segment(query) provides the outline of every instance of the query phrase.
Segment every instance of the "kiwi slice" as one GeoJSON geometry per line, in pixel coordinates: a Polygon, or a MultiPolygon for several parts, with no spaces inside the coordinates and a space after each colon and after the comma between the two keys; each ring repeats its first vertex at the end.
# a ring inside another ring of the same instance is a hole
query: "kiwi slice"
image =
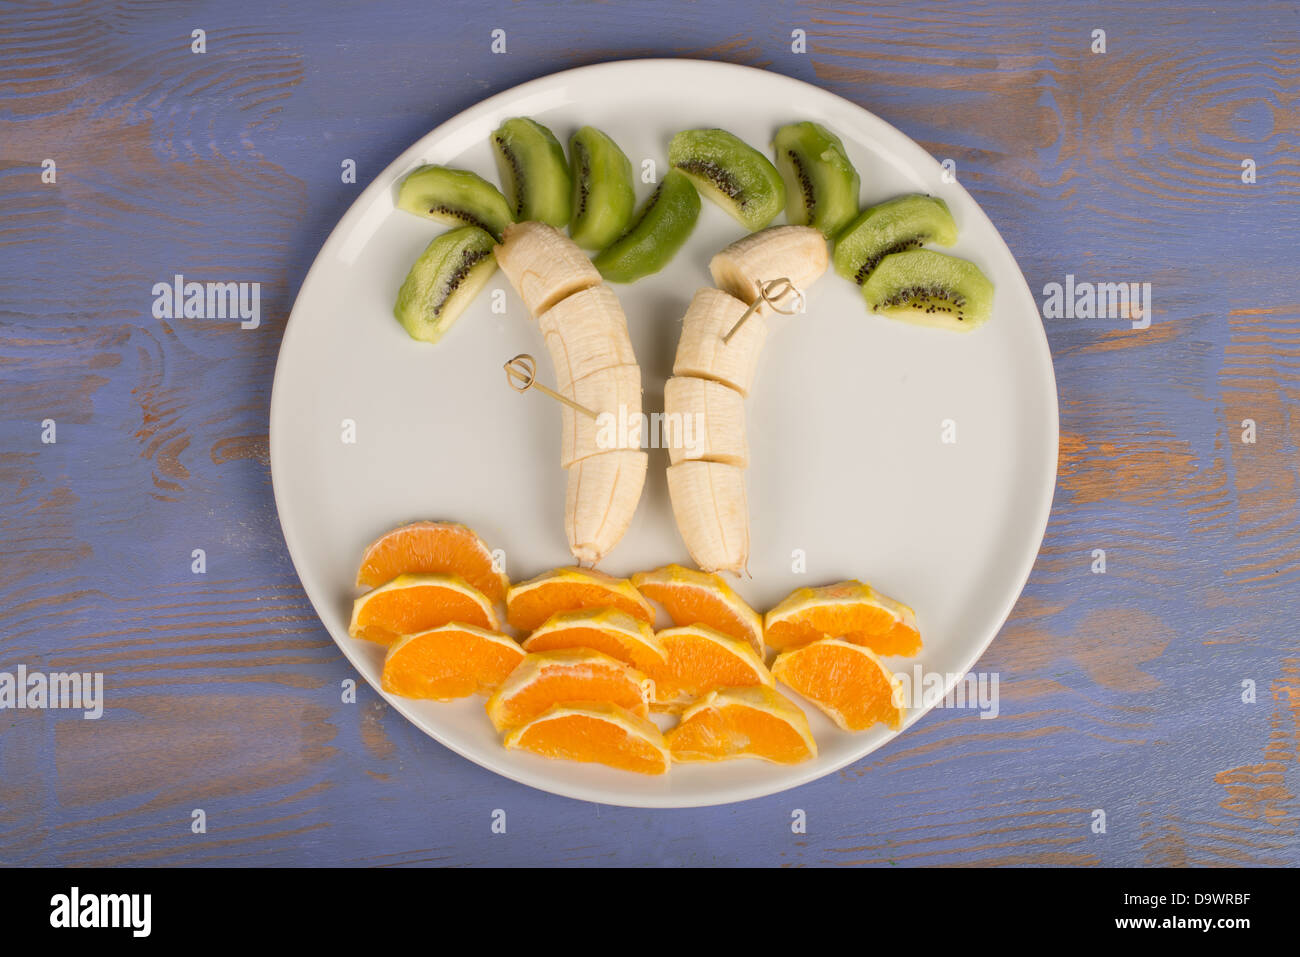
{"type": "Polygon", "coordinates": [[[871,309],[882,314],[923,325],[954,329],[971,329],[987,321],[991,315],[993,284],[972,262],[926,249],[915,249],[891,254],[882,258],[862,288],[864,298],[871,309]]]}
{"type": "Polygon", "coordinates": [[[561,229],[569,223],[571,212],[571,187],[569,169],[562,146],[549,129],[529,118],[517,117],[505,121],[492,135],[499,172],[515,221],[540,221],[561,229]]]}
{"type": "Polygon", "coordinates": [[[836,241],[833,262],[837,273],[862,285],[885,256],[922,246],[929,242],[947,246],[957,242],[957,228],[944,200],[921,194],[911,194],[892,199],[866,209],[845,229],[836,241]]]}
{"type": "Polygon", "coordinates": [[[486,231],[474,226],[466,226],[446,232],[434,239],[412,266],[399,291],[394,313],[411,337],[434,344],[448,330],[498,267],[493,254],[494,237],[486,231]]]}
{"type": "Polygon", "coordinates": [[[572,135],[569,145],[570,172],[572,187],[570,236],[583,249],[602,249],[624,233],[633,214],[635,203],[632,166],[628,158],[611,137],[594,127],[584,126],[572,135]]]}
{"type": "Polygon", "coordinates": [[[669,159],[671,166],[690,177],[698,189],[749,230],[756,231],[768,225],[785,205],[785,189],[779,173],[764,155],[731,133],[720,129],[697,129],[678,132],[670,142],[669,159]]]}
{"type": "Polygon", "coordinates": [[[784,182],[786,197],[785,209],[788,224],[814,226],[831,240],[858,214],[860,176],[849,159],[840,138],[820,124],[804,121],[780,127],[772,143],[777,167],[784,182]]]}
{"type": "Polygon", "coordinates": [[[398,207],[414,214],[453,226],[475,226],[499,238],[504,230],[512,221],[510,206],[499,190],[481,177],[470,171],[428,164],[415,170],[405,178],[400,187],[397,203],[398,207]]]}
{"type": "Polygon", "coordinates": [[[692,232],[701,208],[699,195],[687,176],[674,170],[669,170],[659,185],[642,207],[625,233],[593,258],[593,263],[607,281],[626,283],[657,272],[668,263],[692,232]]]}

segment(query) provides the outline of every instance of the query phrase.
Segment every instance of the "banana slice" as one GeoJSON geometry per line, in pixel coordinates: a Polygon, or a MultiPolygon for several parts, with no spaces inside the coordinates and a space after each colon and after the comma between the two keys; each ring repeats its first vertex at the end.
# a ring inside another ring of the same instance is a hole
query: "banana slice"
{"type": "Polygon", "coordinates": [[[745,571],[749,552],[748,512],[743,470],[736,466],[718,462],[684,461],[667,468],[667,478],[671,504],[679,531],[692,558],[701,569],[708,572],[725,570],[739,574],[745,571]]]}
{"type": "Polygon", "coordinates": [[[578,379],[613,366],[638,364],[629,337],[625,314],[616,295],[608,285],[598,285],[573,294],[538,316],[538,323],[553,364],[558,389],[564,392],[578,379]]]}
{"type": "Polygon", "coordinates": [[[748,308],[744,302],[715,288],[705,287],[696,292],[684,317],[673,370],[674,376],[689,376],[716,380],[747,396],[752,385],[761,350],[767,334],[766,324],[758,315],[752,315],[727,343],[722,340],[748,308]]]}
{"type": "Polygon", "coordinates": [[[566,494],[565,526],[571,552],[577,561],[592,564],[599,562],[617,543],[629,527],[640,498],[647,470],[648,454],[641,451],[616,451],[596,454],[569,466],[566,494]]]}
{"type": "Polygon", "coordinates": [[[510,225],[504,230],[502,243],[493,248],[497,262],[533,316],[538,316],[568,296],[601,283],[602,278],[585,253],[560,230],[541,222],[523,222],[510,225]]]}
{"type": "MultiPolygon", "coordinates": [[[[748,304],[758,299],[761,284],[780,278],[787,278],[803,291],[826,271],[829,260],[826,238],[817,228],[803,226],[777,226],[752,233],[727,247],[714,256],[709,265],[710,272],[716,284],[722,289],[748,304]]],[[[762,315],[772,314],[771,307],[763,303],[759,310],[762,315]]]]}
{"type": "Polygon", "coordinates": [[[575,380],[560,392],[598,415],[594,419],[565,405],[561,406],[563,423],[561,465],[566,468],[590,456],[616,450],[641,449],[641,435],[642,390],[639,365],[622,365],[604,369],[575,380]]]}
{"type": "Polygon", "coordinates": [[[681,461],[704,460],[719,462],[744,468],[748,465],[748,450],[745,432],[744,400],[739,392],[719,382],[697,378],[674,376],[665,382],[663,435],[670,454],[670,462],[674,465],[681,461]]]}

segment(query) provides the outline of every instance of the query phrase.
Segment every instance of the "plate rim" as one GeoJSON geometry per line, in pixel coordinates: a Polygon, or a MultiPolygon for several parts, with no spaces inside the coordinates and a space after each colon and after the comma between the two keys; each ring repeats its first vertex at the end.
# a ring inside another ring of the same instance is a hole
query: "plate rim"
{"type": "MultiPolygon", "coordinates": [[[[791,777],[774,784],[739,786],[740,795],[723,790],[695,796],[608,793],[595,786],[548,780],[543,770],[531,772],[505,765],[447,741],[416,716],[403,698],[389,694],[367,675],[359,654],[332,633],[298,564],[299,547],[284,518],[282,482],[277,484],[277,398],[283,385],[281,358],[303,320],[295,324],[304,292],[328,256],[358,224],[361,215],[378,194],[390,189],[398,174],[407,168],[426,142],[446,137],[449,129],[466,120],[467,114],[484,112],[543,87],[596,74],[686,67],[735,75],[756,74],[797,86],[806,94],[831,101],[872,123],[889,128],[916,151],[918,162],[930,164],[931,172],[942,172],[942,164],[910,136],[866,108],[838,94],[803,79],[744,64],[696,58],[650,57],[602,61],[544,74],[477,101],[420,135],[364,187],[335,223],[303,277],[286,320],[276,357],[268,413],[268,458],[276,515],[293,570],[319,622],[356,672],[405,720],[447,749],[478,766],[517,783],[558,796],[612,806],[658,809],[722,806],[779,794],[832,775],[880,750],[928,714],[935,704],[911,710],[901,727],[865,750],[824,766],[792,771],[791,777]]],[[[1020,559],[997,620],[957,671],[947,672],[943,697],[969,673],[1001,631],[1024,590],[1042,547],[1059,479],[1059,395],[1052,353],[1037,302],[1020,265],[994,222],[958,179],[944,185],[960,190],[989,225],[1002,253],[1015,265],[1021,298],[1031,304],[1038,321],[1032,345],[1046,373],[1050,399],[1047,442],[1050,450],[1050,478],[1033,503],[1036,545],[1020,559]]]]}

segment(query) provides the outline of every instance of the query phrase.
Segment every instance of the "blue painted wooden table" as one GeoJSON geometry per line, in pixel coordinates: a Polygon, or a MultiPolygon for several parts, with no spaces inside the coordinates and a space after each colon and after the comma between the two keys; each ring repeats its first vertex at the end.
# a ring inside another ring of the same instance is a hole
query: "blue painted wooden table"
{"type": "Polygon", "coordinates": [[[106,713],[96,722],[64,710],[0,710],[0,864],[904,864],[1300,864],[1300,547],[1297,474],[1300,439],[1300,288],[1294,247],[1300,231],[1300,24],[1294,4],[900,4],[874,8],[806,3],[578,4],[195,2],[7,3],[0,13],[0,670],[103,672],[106,713]],[[416,731],[363,685],[355,704],[341,702],[340,683],[355,675],[314,617],[286,555],[272,499],[267,453],[269,388],[286,316],[312,257],[360,187],[340,181],[341,162],[353,158],[362,185],[423,132],[487,95],[570,65],[645,55],[729,59],[810,80],[869,108],[947,160],[1002,231],[1036,292],[1065,281],[1152,283],[1150,328],[1119,320],[1045,319],[1061,391],[1061,474],[1046,542],[1021,601],[979,668],[1001,674],[1001,717],[940,710],[857,766],[790,793],[720,808],[661,813],[598,807],[538,793],[480,770],[416,731]],[[261,282],[262,327],[154,318],[151,286],[178,273],[261,282]],[[506,53],[491,52],[492,31],[505,30],[506,53]],[[793,809],[806,811],[806,834],[791,828],[793,809]],[[496,809],[507,812],[506,834],[492,832],[496,809]]]}

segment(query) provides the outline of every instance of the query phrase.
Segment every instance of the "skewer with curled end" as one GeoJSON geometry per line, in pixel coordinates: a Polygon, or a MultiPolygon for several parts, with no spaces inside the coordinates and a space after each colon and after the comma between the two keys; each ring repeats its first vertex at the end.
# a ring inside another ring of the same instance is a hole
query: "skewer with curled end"
{"type": "Polygon", "coordinates": [[[744,324],[758,309],[763,303],[767,303],[775,311],[784,315],[793,315],[804,311],[806,303],[804,294],[789,278],[781,277],[759,285],[759,295],[726,334],[722,338],[723,343],[728,343],[744,324]],[[794,294],[790,304],[784,307],[778,303],[790,293],[794,294]]]}
{"type": "Polygon", "coordinates": [[[516,391],[522,393],[533,388],[554,399],[595,420],[599,418],[596,412],[536,381],[536,360],[529,354],[520,354],[507,361],[504,366],[509,384],[516,391]]]}

